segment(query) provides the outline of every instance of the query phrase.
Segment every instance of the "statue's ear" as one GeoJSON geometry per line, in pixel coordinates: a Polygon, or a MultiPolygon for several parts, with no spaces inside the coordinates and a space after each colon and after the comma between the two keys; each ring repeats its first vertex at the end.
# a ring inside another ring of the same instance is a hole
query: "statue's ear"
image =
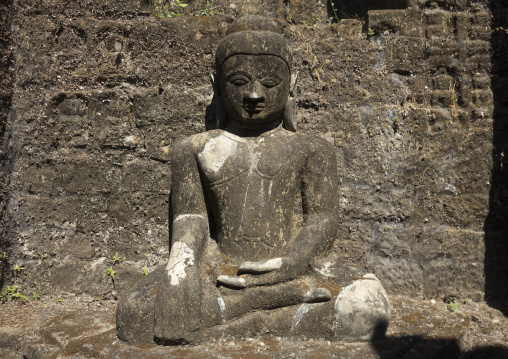
{"type": "Polygon", "coordinates": [[[210,108],[208,112],[209,112],[205,119],[205,125],[207,130],[217,129],[221,129],[226,126],[226,122],[227,116],[221,94],[220,93],[220,88],[218,80],[218,76],[215,74],[211,74],[210,77],[214,93],[211,103],[208,107],[210,108]]]}
{"type": "Polygon", "coordinates": [[[290,84],[289,95],[285,107],[283,119],[283,127],[287,130],[291,131],[296,132],[297,128],[297,122],[295,114],[296,109],[297,79],[298,78],[297,74],[291,75],[291,80],[290,84]]]}

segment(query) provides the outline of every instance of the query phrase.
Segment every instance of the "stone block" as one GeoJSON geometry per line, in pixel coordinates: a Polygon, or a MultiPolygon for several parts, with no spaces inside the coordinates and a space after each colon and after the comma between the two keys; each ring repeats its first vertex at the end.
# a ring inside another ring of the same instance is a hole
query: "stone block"
{"type": "Polygon", "coordinates": [[[425,16],[423,10],[372,10],[368,12],[368,18],[367,20],[368,26],[374,30],[379,34],[383,34],[384,31],[395,32],[400,35],[411,37],[420,37],[424,35],[424,26],[422,26],[425,20],[425,16]]]}
{"type": "Polygon", "coordinates": [[[122,165],[122,182],[121,186],[123,191],[133,192],[142,191],[160,193],[167,195],[169,195],[170,179],[170,166],[167,164],[152,160],[134,159],[132,161],[126,162],[122,165]]]}
{"type": "Polygon", "coordinates": [[[121,223],[129,224],[136,223],[142,223],[146,221],[159,224],[166,223],[168,219],[169,199],[169,195],[164,193],[159,193],[136,191],[136,192],[116,194],[109,196],[107,200],[107,206],[106,214],[111,218],[113,218],[121,223]]]}
{"type": "Polygon", "coordinates": [[[488,13],[483,11],[478,11],[474,13],[464,12],[458,12],[454,13],[454,18],[456,25],[457,40],[478,40],[489,41],[490,21],[488,13]]]}
{"type": "Polygon", "coordinates": [[[491,90],[490,89],[482,90],[484,89],[480,89],[476,90],[472,90],[471,92],[471,96],[472,106],[479,107],[487,107],[492,105],[493,103],[493,95],[491,90]]]}
{"type": "Polygon", "coordinates": [[[438,298],[443,299],[448,295],[458,296],[462,298],[470,298],[476,301],[482,300],[485,283],[485,276],[484,272],[483,261],[459,260],[449,260],[445,259],[433,260],[429,261],[428,265],[425,270],[423,295],[428,298],[438,298]]]}
{"type": "Polygon", "coordinates": [[[455,68],[459,68],[462,64],[459,60],[459,51],[460,45],[455,41],[449,41],[435,40],[433,39],[430,46],[425,49],[425,55],[428,59],[428,66],[431,68],[435,68],[446,67],[454,69],[455,68]]]}
{"type": "Polygon", "coordinates": [[[385,57],[387,66],[390,71],[402,73],[408,73],[419,72],[426,67],[426,58],[431,55],[426,47],[425,42],[422,38],[415,37],[417,38],[402,36],[398,37],[386,39],[386,48],[385,57]]]}
{"type": "Polygon", "coordinates": [[[424,270],[421,264],[409,259],[371,255],[368,259],[368,264],[369,268],[375,268],[376,275],[380,278],[388,292],[395,293],[401,293],[409,290],[417,295],[421,295],[423,292],[423,284],[424,270]]]}
{"type": "Polygon", "coordinates": [[[438,293],[448,292],[453,289],[454,294],[466,295],[474,295],[476,299],[484,286],[483,269],[484,253],[483,231],[458,230],[447,226],[434,227],[406,228],[395,225],[384,225],[376,229],[371,249],[368,255],[368,265],[377,268],[376,273],[382,279],[389,291],[400,292],[404,287],[408,287],[427,296],[434,296],[438,293]]]}
{"type": "Polygon", "coordinates": [[[454,27],[452,14],[448,11],[438,10],[426,10],[425,13],[425,36],[428,38],[437,37],[443,39],[449,38],[453,38],[453,31],[454,27]]]}
{"type": "Polygon", "coordinates": [[[118,191],[121,184],[121,169],[112,165],[110,161],[106,161],[89,156],[83,158],[76,158],[68,161],[61,159],[43,164],[35,164],[23,169],[20,174],[20,182],[25,184],[31,193],[50,193],[53,195],[68,195],[84,193],[94,194],[118,191]],[[34,181],[35,177],[39,181],[34,181]]]}

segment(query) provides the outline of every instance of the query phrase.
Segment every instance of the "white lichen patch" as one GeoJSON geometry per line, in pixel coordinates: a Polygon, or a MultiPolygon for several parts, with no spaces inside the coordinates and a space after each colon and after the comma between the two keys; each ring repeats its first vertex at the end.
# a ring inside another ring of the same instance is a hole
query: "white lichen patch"
{"type": "Polygon", "coordinates": [[[223,320],[224,323],[225,321],[225,317],[226,309],[225,302],[222,297],[218,297],[217,299],[223,320]]]}
{"type": "Polygon", "coordinates": [[[322,305],[322,303],[317,303],[312,304],[304,303],[298,308],[294,318],[292,328],[290,329],[294,330],[298,325],[305,315],[312,309],[317,307],[318,306],[322,305]]]}
{"type": "Polygon", "coordinates": [[[315,269],[316,271],[326,277],[332,276],[331,275],[331,268],[333,264],[333,262],[332,261],[328,261],[323,264],[315,269]]]}
{"type": "Polygon", "coordinates": [[[225,136],[218,136],[208,141],[204,147],[203,151],[198,154],[200,161],[204,166],[205,172],[212,172],[217,174],[228,158],[237,154],[238,150],[238,143],[232,140],[225,136]]]}
{"type": "Polygon", "coordinates": [[[137,144],[138,143],[137,139],[134,136],[130,135],[125,137],[124,137],[123,141],[124,145],[129,146],[133,146],[137,144]]]}
{"type": "Polygon", "coordinates": [[[185,268],[194,264],[194,251],[188,247],[186,243],[178,241],[173,244],[171,251],[171,254],[166,269],[167,274],[170,279],[171,285],[178,285],[182,279],[186,278],[185,268]]]}
{"type": "Polygon", "coordinates": [[[176,217],[173,222],[174,223],[181,220],[188,219],[194,219],[199,218],[204,219],[204,216],[199,214],[184,214],[176,217]]]}

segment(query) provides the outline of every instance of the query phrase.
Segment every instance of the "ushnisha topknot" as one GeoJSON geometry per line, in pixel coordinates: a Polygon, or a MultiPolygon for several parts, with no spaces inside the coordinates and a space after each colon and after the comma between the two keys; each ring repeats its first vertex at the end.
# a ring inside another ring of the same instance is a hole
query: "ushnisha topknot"
{"type": "Polygon", "coordinates": [[[270,55],[277,56],[286,62],[291,73],[292,59],[292,50],[287,40],[282,36],[281,25],[277,22],[269,18],[255,15],[240,18],[228,26],[226,35],[219,44],[215,55],[217,72],[219,73],[220,67],[230,56],[241,54],[254,55],[270,55]]]}

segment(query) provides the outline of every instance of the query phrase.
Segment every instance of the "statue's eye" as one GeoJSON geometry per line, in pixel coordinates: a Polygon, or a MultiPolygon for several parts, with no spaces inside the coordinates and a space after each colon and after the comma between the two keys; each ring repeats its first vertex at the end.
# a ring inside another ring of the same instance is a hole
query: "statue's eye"
{"type": "Polygon", "coordinates": [[[246,76],[240,75],[235,75],[231,77],[227,80],[237,86],[241,86],[248,83],[249,81],[249,80],[246,76]]]}
{"type": "Polygon", "coordinates": [[[279,84],[282,81],[278,78],[276,77],[265,77],[267,78],[263,78],[260,82],[262,85],[268,88],[271,88],[279,84]]]}

